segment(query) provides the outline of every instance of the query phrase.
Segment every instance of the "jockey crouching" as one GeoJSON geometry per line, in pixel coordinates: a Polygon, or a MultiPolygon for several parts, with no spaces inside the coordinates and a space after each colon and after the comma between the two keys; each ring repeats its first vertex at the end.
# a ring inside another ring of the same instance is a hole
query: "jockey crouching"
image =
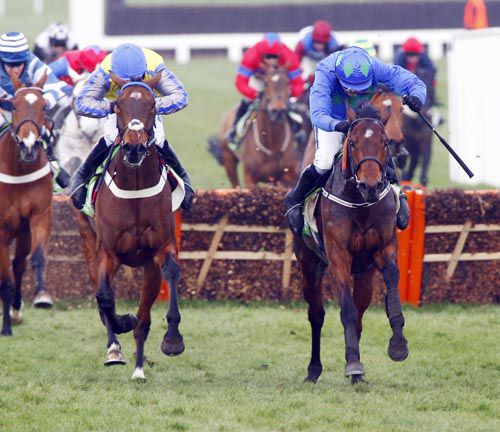
{"type": "MultiPolygon", "coordinates": [[[[412,73],[398,66],[391,66],[371,57],[366,51],[358,47],[350,47],[329,56],[318,64],[310,97],[311,119],[315,130],[316,148],[314,163],[304,170],[297,185],[285,197],[286,214],[292,232],[296,235],[301,235],[304,222],[302,210],[305,197],[316,188],[324,185],[330,175],[335,155],[341,150],[345,136],[351,127],[347,120],[346,103],[355,109],[363,103],[369,103],[378,84],[383,84],[396,94],[406,95],[406,103],[411,110],[418,112],[422,107],[426,97],[426,85],[412,73]]],[[[400,208],[397,215],[397,227],[404,230],[409,224],[409,210],[405,194],[401,190],[399,194],[400,208]]],[[[387,170],[387,177],[391,184],[398,184],[397,172],[391,155],[387,170]]]]}
{"type": "Polygon", "coordinates": [[[97,118],[107,117],[104,127],[104,135],[93,148],[85,161],[75,173],[72,180],[72,201],[76,208],[81,209],[85,203],[87,191],[86,183],[105,160],[118,135],[117,118],[114,111],[117,95],[120,89],[110,78],[111,72],[128,81],[140,81],[148,79],[161,72],[161,78],[154,91],[161,96],[156,98],[156,110],[157,114],[154,127],[155,135],[155,141],[160,158],[174,170],[183,180],[185,184],[185,196],[181,206],[185,211],[191,208],[195,192],[187,172],[182,166],[175,153],[165,138],[162,121],[160,115],[167,115],[172,114],[186,107],[188,102],[188,96],[183,86],[172,72],[167,69],[161,56],[155,52],[132,44],[124,44],[119,46],[103,60],[101,64],[91,75],[88,82],[76,99],[76,110],[79,115],[97,118]]]}
{"type": "MultiPolygon", "coordinates": [[[[56,110],[60,106],[64,107],[70,104],[69,99],[62,90],[64,83],[60,82],[48,66],[43,63],[40,59],[30,52],[26,37],[21,32],[10,32],[3,34],[0,38],[0,98],[11,99],[15,94],[15,90],[9,74],[14,74],[24,85],[29,86],[38,81],[45,73],[47,77],[43,89],[43,96],[46,103],[46,111],[56,110]]],[[[44,148],[57,184],[62,188],[68,187],[70,180],[70,176],[60,165],[54,153],[54,138],[53,131],[43,127],[41,131],[41,137],[44,143],[44,148]]],[[[0,120],[0,129],[11,122],[11,105],[3,102],[0,106],[2,113],[0,120]]]]}
{"type": "MultiPolygon", "coordinates": [[[[227,138],[230,145],[234,150],[238,148],[241,141],[241,137],[236,138],[236,126],[241,118],[244,116],[250,106],[260,95],[264,90],[264,85],[262,81],[259,77],[263,72],[263,67],[281,67],[287,70],[290,81],[291,91],[291,97],[299,97],[303,92],[303,82],[298,60],[295,54],[285,45],[281,41],[278,34],[274,33],[268,33],[264,35],[264,39],[247,50],[244,55],[236,76],[235,84],[237,89],[244,97],[241,101],[236,113],[234,121],[232,126],[228,132],[227,138]]],[[[300,128],[297,124],[292,122],[292,126],[297,133],[300,128]]]]}

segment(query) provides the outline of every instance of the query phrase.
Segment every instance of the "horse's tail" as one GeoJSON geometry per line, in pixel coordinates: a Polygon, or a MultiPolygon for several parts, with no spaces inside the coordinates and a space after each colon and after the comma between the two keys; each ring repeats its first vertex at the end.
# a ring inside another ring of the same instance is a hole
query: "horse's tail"
{"type": "Polygon", "coordinates": [[[208,142],[208,151],[212,154],[219,164],[223,166],[223,156],[220,139],[217,135],[213,135],[209,137],[208,142]]]}

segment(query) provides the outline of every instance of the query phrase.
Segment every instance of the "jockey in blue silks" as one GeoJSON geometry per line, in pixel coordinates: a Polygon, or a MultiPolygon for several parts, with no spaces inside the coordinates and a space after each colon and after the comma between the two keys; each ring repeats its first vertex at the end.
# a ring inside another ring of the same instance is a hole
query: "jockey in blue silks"
{"type": "Polygon", "coordinates": [[[98,68],[90,76],[88,82],[77,97],[75,103],[77,114],[95,118],[106,118],[104,126],[104,135],[93,148],[85,161],[74,174],[71,187],[72,191],[72,201],[76,208],[81,209],[84,205],[87,192],[86,183],[94,173],[98,166],[104,162],[118,135],[117,118],[114,109],[117,97],[120,90],[119,86],[111,80],[111,73],[115,74],[124,80],[130,82],[147,80],[160,73],[160,79],[154,90],[156,114],[154,129],[155,143],[160,158],[167,164],[183,179],[185,186],[185,196],[181,206],[185,211],[191,208],[195,192],[188,174],[180,162],[170,144],[165,138],[162,120],[160,116],[173,114],[186,107],[188,103],[188,96],[182,84],[172,72],[168,70],[161,56],[154,51],[131,44],[122,44],[105,57],[98,68]]]}
{"type": "MultiPolygon", "coordinates": [[[[65,84],[57,79],[49,67],[29,51],[29,46],[26,37],[21,32],[8,32],[0,36],[0,98],[9,99],[13,98],[16,91],[8,73],[15,75],[25,86],[30,86],[39,81],[45,73],[47,77],[43,89],[43,97],[46,103],[46,111],[56,112],[70,105],[70,100],[62,90],[65,84]]],[[[44,148],[51,165],[57,183],[63,188],[69,185],[69,175],[59,164],[54,153],[54,138],[47,130],[43,128],[42,138],[45,144],[44,148]]],[[[0,127],[11,120],[12,104],[4,101],[0,106],[2,113],[0,120],[0,127]]]]}
{"type": "MultiPolygon", "coordinates": [[[[296,235],[301,235],[304,222],[302,212],[303,203],[306,196],[316,188],[322,186],[328,178],[333,165],[335,154],[341,150],[345,134],[349,131],[350,124],[347,120],[346,104],[357,110],[363,103],[369,103],[378,85],[383,84],[396,94],[406,95],[406,103],[412,111],[419,112],[426,98],[426,85],[412,73],[398,66],[388,65],[372,57],[360,47],[350,47],[332,54],[318,64],[310,96],[311,119],[315,130],[316,149],[314,163],[304,170],[295,188],[285,196],[286,215],[292,232],[296,235]]],[[[401,192],[399,198],[401,206],[397,216],[397,224],[400,229],[405,229],[409,221],[409,210],[405,195],[401,192]]],[[[388,174],[391,184],[398,183],[394,162],[390,156],[388,174]]]]}

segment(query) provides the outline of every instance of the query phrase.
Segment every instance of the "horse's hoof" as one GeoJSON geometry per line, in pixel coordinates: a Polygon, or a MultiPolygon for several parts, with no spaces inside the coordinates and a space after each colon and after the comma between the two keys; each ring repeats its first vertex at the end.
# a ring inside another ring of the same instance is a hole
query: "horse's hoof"
{"type": "Polygon", "coordinates": [[[309,365],[308,370],[308,374],[306,378],[305,377],[304,382],[307,382],[316,383],[318,379],[322,372],[322,365],[320,364],[318,365],[309,365]]]}
{"type": "Polygon", "coordinates": [[[33,306],[37,308],[39,308],[48,309],[53,307],[53,301],[51,297],[48,292],[44,290],[37,293],[34,300],[33,306]]]}
{"type": "Polygon", "coordinates": [[[365,382],[364,375],[365,374],[354,374],[352,375],[351,376],[351,384],[354,385],[360,383],[364,383],[368,384],[366,380],[365,382]]]}
{"type": "Polygon", "coordinates": [[[118,365],[125,365],[126,361],[124,356],[119,345],[115,343],[112,343],[108,349],[106,357],[104,363],[105,366],[118,365]]]}
{"type": "Polygon", "coordinates": [[[146,380],[146,379],[143,368],[140,368],[136,367],[132,375],[131,379],[140,382],[145,382],[146,380]]]}
{"type": "Polygon", "coordinates": [[[112,329],[115,334],[120,334],[127,333],[133,330],[137,327],[139,321],[138,320],[136,316],[132,314],[125,314],[118,317],[118,325],[116,328],[112,326],[112,329]]]}
{"type": "Polygon", "coordinates": [[[407,342],[403,335],[399,336],[392,336],[389,342],[388,350],[388,354],[392,361],[404,361],[408,357],[409,353],[407,342]]]}
{"type": "Polygon", "coordinates": [[[11,322],[13,325],[17,325],[22,323],[23,321],[22,305],[21,304],[21,308],[18,310],[12,307],[11,306],[9,314],[10,316],[11,322]]]}
{"type": "Polygon", "coordinates": [[[185,347],[182,336],[177,338],[173,338],[165,337],[164,338],[161,345],[161,349],[164,354],[168,356],[176,356],[180,354],[184,351],[185,347]]]}
{"type": "Polygon", "coordinates": [[[345,370],[345,376],[347,377],[351,377],[355,375],[364,375],[365,373],[363,366],[360,362],[354,362],[346,365],[345,370]]]}

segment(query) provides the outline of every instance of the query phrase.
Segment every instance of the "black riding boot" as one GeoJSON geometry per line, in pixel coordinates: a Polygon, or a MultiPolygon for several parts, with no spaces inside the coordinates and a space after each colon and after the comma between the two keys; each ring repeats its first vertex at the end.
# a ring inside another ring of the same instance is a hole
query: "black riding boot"
{"type": "MultiPolygon", "coordinates": [[[[409,223],[410,216],[410,212],[406,195],[400,187],[399,198],[400,207],[397,216],[397,227],[401,230],[406,229],[409,223]]],[[[397,184],[399,187],[399,180],[397,174],[396,168],[392,156],[390,156],[387,171],[387,176],[391,184],[397,184]]]]}
{"type": "Polygon", "coordinates": [[[184,182],[185,188],[185,195],[181,205],[183,209],[188,211],[191,209],[195,195],[195,190],[192,185],[192,182],[187,172],[183,167],[178,159],[176,154],[172,148],[169,144],[165,139],[163,149],[157,146],[157,150],[162,160],[168,165],[181,177],[184,182]]]}
{"type": "Polygon", "coordinates": [[[95,172],[99,165],[103,163],[111,147],[108,147],[104,138],[101,138],[95,146],[94,146],[84,162],[73,175],[71,187],[71,196],[74,206],[78,209],[82,209],[85,203],[87,192],[87,186],[86,184],[90,178],[95,172]]]}
{"type": "Polygon", "coordinates": [[[68,172],[62,167],[54,152],[55,144],[55,137],[52,132],[48,132],[42,133],[42,138],[45,144],[45,152],[48,160],[49,160],[53,174],[58,185],[63,189],[70,185],[70,176],[68,172]]]}
{"type": "Polygon", "coordinates": [[[232,125],[227,134],[227,138],[229,143],[234,143],[237,147],[238,145],[239,144],[235,142],[236,134],[236,125],[237,125],[239,121],[247,111],[252,102],[249,101],[245,99],[242,99],[236,113],[234,121],[232,125]]]}
{"type": "Polygon", "coordinates": [[[287,193],[284,200],[286,210],[285,215],[288,220],[289,226],[294,235],[301,236],[304,223],[303,215],[302,211],[305,197],[317,187],[321,186],[322,182],[327,179],[327,175],[322,175],[318,173],[313,165],[309,165],[303,172],[295,188],[287,193]]]}

